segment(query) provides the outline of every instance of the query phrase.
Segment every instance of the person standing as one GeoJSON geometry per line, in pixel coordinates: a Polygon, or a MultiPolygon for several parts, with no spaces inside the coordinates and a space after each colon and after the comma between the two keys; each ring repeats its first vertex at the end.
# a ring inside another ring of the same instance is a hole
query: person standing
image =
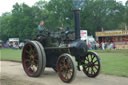
{"type": "Polygon", "coordinates": [[[113,49],[113,42],[111,42],[110,45],[110,49],[113,49]]]}
{"type": "Polygon", "coordinates": [[[116,49],[116,46],[114,41],[113,44],[113,49],[116,49]]]}
{"type": "Polygon", "coordinates": [[[105,43],[103,42],[101,43],[102,49],[103,51],[105,47],[105,43]]]}
{"type": "Polygon", "coordinates": [[[89,41],[88,46],[89,51],[91,48],[91,43],[89,41]]]}
{"type": "Polygon", "coordinates": [[[99,49],[99,44],[97,40],[96,45],[96,49],[99,49]]]}
{"type": "Polygon", "coordinates": [[[109,48],[108,47],[108,42],[105,42],[105,49],[109,48]]]}

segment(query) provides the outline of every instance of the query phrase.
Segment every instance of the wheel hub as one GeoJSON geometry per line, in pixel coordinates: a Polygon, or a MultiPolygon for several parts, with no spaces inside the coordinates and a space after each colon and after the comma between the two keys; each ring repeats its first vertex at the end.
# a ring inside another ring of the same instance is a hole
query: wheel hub
{"type": "Polygon", "coordinates": [[[93,67],[94,65],[94,63],[93,62],[89,62],[88,65],[89,67],[93,67]]]}

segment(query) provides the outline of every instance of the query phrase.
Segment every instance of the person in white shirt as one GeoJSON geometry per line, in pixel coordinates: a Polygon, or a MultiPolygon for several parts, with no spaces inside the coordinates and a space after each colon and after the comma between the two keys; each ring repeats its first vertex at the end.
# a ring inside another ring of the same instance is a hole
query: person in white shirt
{"type": "Polygon", "coordinates": [[[105,47],[105,43],[103,42],[101,43],[102,49],[103,51],[105,47]]]}

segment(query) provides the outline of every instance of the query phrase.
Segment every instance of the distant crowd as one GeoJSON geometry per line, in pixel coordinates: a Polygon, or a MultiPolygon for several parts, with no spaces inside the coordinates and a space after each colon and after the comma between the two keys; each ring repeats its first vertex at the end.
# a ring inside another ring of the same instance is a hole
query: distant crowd
{"type": "Polygon", "coordinates": [[[20,44],[17,42],[10,42],[6,41],[8,42],[0,42],[0,48],[8,48],[17,49],[21,49],[24,45],[24,43],[20,43],[20,44]]]}
{"type": "Polygon", "coordinates": [[[91,49],[96,49],[94,50],[101,49],[103,50],[108,49],[115,49],[116,47],[114,42],[103,42],[99,43],[98,41],[96,42],[89,42],[88,44],[88,48],[91,49]]]}
{"type": "MultiPolygon", "coordinates": [[[[111,42],[103,42],[99,43],[98,41],[96,42],[89,42],[88,44],[88,48],[91,50],[92,49],[96,50],[101,49],[103,50],[108,49],[116,49],[115,43],[111,42]]],[[[15,42],[7,42],[9,41],[2,43],[0,41],[0,48],[6,48],[19,49],[23,48],[24,44],[22,41],[21,43],[15,42]]]]}

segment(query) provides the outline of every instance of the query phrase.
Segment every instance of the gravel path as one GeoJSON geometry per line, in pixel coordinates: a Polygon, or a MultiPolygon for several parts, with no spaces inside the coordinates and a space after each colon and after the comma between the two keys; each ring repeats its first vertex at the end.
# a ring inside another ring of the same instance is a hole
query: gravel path
{"type": "Polygon", "coordinates": [[[55,73],[52,69],[48,68],[46,68],[45,72],[40,77],[36,78],[32,78],[27,76],[24,71],[22,67],[21,63],[12,62],[6,61],[0,61],[0,85],[128,85],[128,78],[124,77],[113,76],[109,75],[100,74],[98,77],[94,78],[89,78],[86,76],[85,76],[83,72],[77,72],[77,75],[74,81],[69,84],[63,83],[59,78],[57,74],[58,73],[55,73]]]}

